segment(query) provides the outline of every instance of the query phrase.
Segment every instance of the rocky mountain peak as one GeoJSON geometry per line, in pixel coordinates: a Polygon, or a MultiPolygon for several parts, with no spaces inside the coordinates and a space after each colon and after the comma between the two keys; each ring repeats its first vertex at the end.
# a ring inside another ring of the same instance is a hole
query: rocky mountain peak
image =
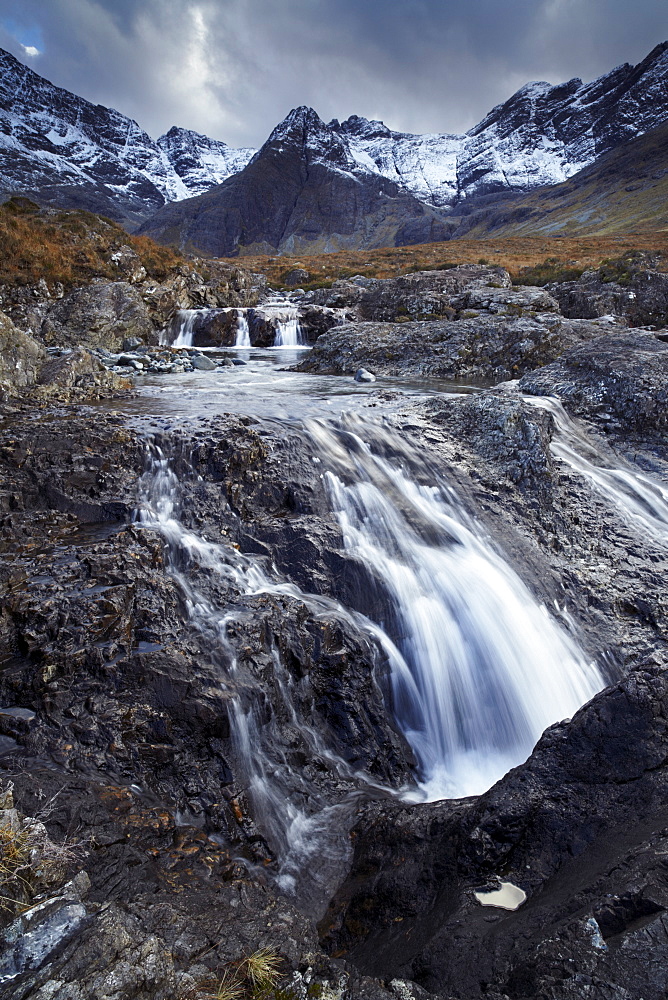
{"type": "Polygon", "coordinates": [[[336,124],[336,130],[348,135],[369,139],[374,138],[392,136],[392,131],[381,120],[370,120],[360,116],[353,115],[341,123],[335,120],[336,124]]]}
{"type": "Polygon", "coordinates": [[[328,163],[349,171],[356,169],[357,165],[344,138],[326,124],[312,108],[304,106],[293,109],[275,128],[259,152],[258,157],[273,152],[283,153],[287,150],[292,149],[307,161],[315,160],[328,163]]]}

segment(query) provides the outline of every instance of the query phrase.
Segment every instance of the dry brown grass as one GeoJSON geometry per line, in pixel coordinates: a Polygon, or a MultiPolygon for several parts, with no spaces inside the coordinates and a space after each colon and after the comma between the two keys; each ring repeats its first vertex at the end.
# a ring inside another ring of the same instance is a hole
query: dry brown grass
{"type": "Polygon", "coordinates": [[[155,280],[163,280],[173,268],[185,261],[171,248],[159,246],[147,237],[134,237],[125,232],[120,225],[85,211],[63,211],[41,210],[26,198],[15,198],[0,206],[0,284],[19,285],[32,284],[44,278],[50,287],[59,282],[66,288],[85,283],[95,277],[118,278],[118,272],[110,258],[121,246],[131,246],[140,258],[149,276],[155,280]]]}
{"type": "Polygon", "coordinates": [[[274,949],[263,948],[228,965],[219,976],[214,973],[198,982],[186,992],[181,994],[180,1000],[266,1000],[281,977],[282,959],[274,949]]]}
{"type": "Polygon", "coordinates": [[[363,251],[345,251],[329,254],[289,256],[262,256],[227,259],[228,263],[265,274],[273,285],[283,288],[284,276],[291,268],[302,267],[310,273],[307,288],[330,283],[338,278],[360,274],[370,277],[385,278],[423,269],[446,268],[462,264],[488,263],[506,268],[514,279],[520,279],[522,269],[536,268],[549,259],[555,271],[575,272],[597,267],[606,259],[617,258],[632,250],[640,250],[660,255],[663,259],[662,269],[668,270],[668,232],[565,238],[533,237],[457,240],[447,242],[363,251]]]}

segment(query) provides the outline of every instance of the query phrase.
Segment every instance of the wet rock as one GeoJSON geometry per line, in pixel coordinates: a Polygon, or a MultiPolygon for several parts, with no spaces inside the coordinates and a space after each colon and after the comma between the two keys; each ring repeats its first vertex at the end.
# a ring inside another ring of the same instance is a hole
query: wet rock
{"type": "Polygon", "coordinates": [[[359,368],[356,372],[354,376],[355,381],[360,382],[376,382],[376,376],[364,368],[359,368]]]}
{"type": "Polygon", "coordinates": [[[41,328],[40,335],[46,344],[78,345],[119,349],[126,338],[137,338],[143,341],[149,340],[154,334],[154,327],[146,305],[138,289],[126,282],[96,281],[87,286],[75,289],[50,307],[41,328]]]}
{"type": "Polygon", "coordinates": [[[329,331],[333,327],[341,324],[345,319],[340,310],[332,309],[326,306],[310,305],[303,305],[299,302],[299,321],[306,343],[312,343],[319,337],[329,331]]]}
{"type": "Polygon", "coordinates": [[[557,395],[570,413],[607,425],[609,431],[646,434],[665,431],[668,419],[668,345],[651,333],[626,331],[603,337],[575,348],[544,368],[524,376],[520,382],[520,390],[535,395],[557,395]]]}
{"type": "MultiPolygon", "coordinates": [[[[246,307],[255,305],[267,291],[267,281],[264,276],[212,260],[196,260],[194,269],[182,268],[161,285],[145,284],[142,289],[142,296],[156,328],[165,329],[177,311],[183,309],[246,307]]],[[[203,343],[199,346],[214,346],[203,343]]]]}
{"type": "Polygon", "coordinates": [[[407,808],[372,805],[357,825],[353,869],[321,927],[329,942],[369,974],[399,975],[415,980],[433,992],[473,998],[495,992],[518,998],[575,996],[585,982],[600,983],[601,995],[642,996],[652,1000],[662,997],[661,965],[667,961],[664,928],[668,897],[658,860],[665,847],[664,713],[667,694],[665,663],[659,658],[638,665],[625,680],[599,695],[570,721],[547,730],[526,765],[513,771],[480,799],[407,808]],[[515,912],[499,911],[497,916],[477,905],[472,892],[498,872],[528,893],[529,900],[515,912]]]}
{"type": "Polygon", "coordinates": [[[203,355],[198,355],[191,358],[191,363],[194,368],[201,371],[208,371],[215,370],[217,366],[211,359],[203,355]]]}
{"type": "Polygon", "coordinates": [[[534,316],[507,317],[487,313],[468,319],[397,323],[350,323],[334,328],[316,342],[311,353],[293,370],[318,372],[324,374],[353,374],[362,363],[371,364],[378,375],[415,375],[453,380],[462,379],[497,381],[516,378],[548,363],[576,344],[599,337],[610,328],[595,322],[562,319],[552,311],[534,316]]]}

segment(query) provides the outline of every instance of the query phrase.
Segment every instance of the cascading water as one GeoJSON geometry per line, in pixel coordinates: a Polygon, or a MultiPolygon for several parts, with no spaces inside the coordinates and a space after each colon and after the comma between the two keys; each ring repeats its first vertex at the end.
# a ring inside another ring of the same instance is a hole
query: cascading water
{"type": "Polygon", "coordinates": [[[289,314],[277,318],[276,333],[274,347],[295,347],[303,344],[303,339],[297,311],[295,308],[290,313],[294,311],[294,315],[289,314]]]}
{"type": "Polygon", "coordinates": [[[466,512],[454,492],[422,458],[414,442],[379,421],[345,414],[337,421],[314,420],[292,424],[292,430],[305,436],[305,449],[321,463],[323,479],[347,558],[357,561],[383,597],[374,621],[328,597],[305,593],[261,559],[205,538],[184,526],[178,515],[179,482],[166,457],[155,449],[143,480],[139,521],[162,535],[166,545],[166,566],[182,591],[189,623],[201,633],[212,663],[220,665],[219,681],[229,708],[237,780],[246,791],[254,820],[277,859],[276,878],[281,886],[317,908],[326,900],[348,850],[347,831],[357,795],[380,785],[369,774],[355,770],[327,746],[316,728],[300,716],[295,706],[311,702],[311,696],[297,698],[296,682],[274,648],[270,690],[239,662],[227,626],[240,614],[248,614],[246,600],[265,593],[299,601],[315,617],[339,618],[371,640],[389,668],[389,709],[412,748],[418,764],[417,784],[400,792],[410,802],[480,793],[528,756],[545,727],[572,714],[604,685],[598,669],[586,659],[567,629],[547,612],[466,512]],[[320,760],[334,779],[316,784],[292,764],[276,726],[279,713],[302,736],[311,758],[320,760]],[[215,579],[215,599],[207,596],[208,581],[215,579]],[[269,716],[262,707],[269,695],[273,709],[269,716]]]}
{"type": "Polygon", "coordinates": [[[397,653],[389,651],[394,713],[420,763],[421,797],[432,799],[480,793],[528,756],[545,727],[570,715],[603,687],[603,679],[565,630],[554,620],[466,514],[454,494],[441,486],[421,486],[395,465],[374,454],[358,433],[395,452],[406,447],[375,424],[357,421],[357,433],[336,434],[322,422],[309,425],[331,467],[324,477],[341,527],[345,549],[360,562],[386,592],[390,603],[388,621],[377,623],[397,634],[397,653]]]}
{"type": "Polygon", "coordinates": [[[299,310],[286,299],[270,299],[262,305],[260,312],[273,324],[275,331],[274,347],[294,348],[305,344],[299,320],[299,310]]]}
{"type": "Polygon", "coordinates": [[[237,312],[237,322],[235,344],[236,347],[251,347],[249,326],[245,310],[238,309],[237,312]]]}
{"type": "Polygon", "coordinates": [[[174,323],[178,331],[175,339],[170,342],[169,346],[176,347],[192,347],[195,322],[203,310],[179,310],[176,315],[174,323]]]}
{"type": "MultiPolygon", "coordinates": [[[[231,600],[240,595],[274,594],[295,598],[308,604],[313,613],[345,618],[375,636],[377,630],[361,616],[351,614],[335,601],[301,592],[295,585],[267,573],[258,561],[228,546],[211,542],[185,527],[178,517],[180,483],[161,449],[153,446],[141,485],[137,519],[143,526],[159,532],[166,544],[165,564],[183,594],[188,620],[204,636],[211,656],[220,664],[220,687],[229,693],[232,739],[236,747],[238,776],[251,802],[253,816],[278,860],[277,882],[285,891],[299,892],[301,904],[318,906],[327,899],[349,849],[347,834],[354,794],[332,801],[299,771],[290,766],[273,731],[273,721],[261,722],[258,705],[265,693],[239,666],[236,652],[228,637],[227,626],[236,616],[231,607],[219,608],[193,583],[197,571],[214,576],[228,586],[231,600]]],[[[273,653],[273,688],[294,728],[300,732],[312,758],[326,762],[332,772],[349,787],[363,785],[379,787],[369,776],[352,768],[325,745],[317,731],[298,716],[294,707],[293,682],[276,649],[273,653]]]]}
{"type": "Polygon", "coordinates": [[[630,522],[663,543],[668,543],[668,490],[657,481],[632,468],[619,465],[619,458],[607,456],[593,445],[569,417],[559,401],[552,397],[526,396],[526,401],[540,409],[546,410],[553,416],[555,431],[550,446],[553,455],[590,481],[601,494],[616,505],[630,522]]]}

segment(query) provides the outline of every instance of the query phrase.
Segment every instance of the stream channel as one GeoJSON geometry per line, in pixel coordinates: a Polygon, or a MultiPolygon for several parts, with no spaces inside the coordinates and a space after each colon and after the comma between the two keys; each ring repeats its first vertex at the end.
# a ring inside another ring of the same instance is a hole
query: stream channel
{"type": "MultiPolygon", "coordinates": [[[[571,715],[606,684],[602,673],[583,648],[567,615],[554,615],[521,577],[446,475],[430,462],[427,449],[385,418],[411,398],[476,391],[474,387],[383,379],[382,383],[360,384],[351,378],[297,374],[286,370],[302,356],[299,349],[229,348],[215,354],[244,360],[244,365],[194,373],[139,379],[135,398],[116,405],[146,437],[147,462],[135,519],[164,540],[167,568],[182,593],[189,625],[198,631],[220,663],[220,684],[229,691],[236,766],[256,823],[272,853],[277,883],[319,911],[335,886],[348,849],[347,835],[356,802],[364,795],[393,795],[411,803],[480,794],[527,757],[546,727],[571,715]],[[221,413],[237,414],[269,429],[276,439],[289,432],[301,439],[320,480],[339,539],[339,550],[358,567],[367,585],[384,596],[366,607],[347,606],[330,594],[307,592],[269,559],[204,536],[182,522],[182,490],[168,442],[174,432],[221,413]],[[324,761],[337,782],[316,781],[290,761],[262,707],[265,696],[245,675],[229,631],[236,612],[200,587],[202,576],[221,580],[241,595],[281,594],[304,603],[312,617],[332,617],[366,639],[376,652],[377,678],[389,718],[413,751],[414,779],[391,787],[342,758],[300,714],[304,692],[274,649],[272,691],[282,701],[281,712],[301,733],[313,758],[324,761]]],[[[649,480],[600,468],[556,402],[536,400],[536,405],[551,408],[558,430],[554,454],[607,491],[631,516],[648,519],[661,533],[668,522],[667,498],[649,480]]]]}

